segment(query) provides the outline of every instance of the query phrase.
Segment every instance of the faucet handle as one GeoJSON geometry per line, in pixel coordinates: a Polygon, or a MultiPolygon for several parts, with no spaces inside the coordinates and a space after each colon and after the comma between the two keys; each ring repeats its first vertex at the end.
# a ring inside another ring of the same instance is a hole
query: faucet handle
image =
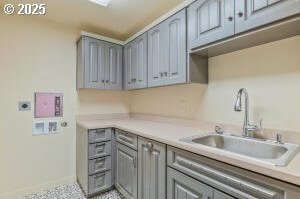
{"type": "Polygon", "coordinates": [[[275,137],[275,142],[280,144],[284,143],[282,141],[282,136],[278,131],[275,135],[276,139],[275,137]]]}
{"type": "Polygon", "coordinates": [[[217,125],[216,127],[215,125],[215,131],[216,133],[221,135],[222,133],[223,135],[224,131],[221,127],[217,125]]]}

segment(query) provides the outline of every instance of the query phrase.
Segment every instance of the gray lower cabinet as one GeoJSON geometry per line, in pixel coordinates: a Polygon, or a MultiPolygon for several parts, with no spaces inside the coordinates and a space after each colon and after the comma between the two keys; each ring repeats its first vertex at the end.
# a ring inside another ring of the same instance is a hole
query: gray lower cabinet
{"type": "Polygon", "coordinates": [[[166,145],[164,144],[147,139],[139,137],[138,142],[138,199],[166,199],[166,145]]]}
{"type": "Polygon", "coordinates": [[[148,87],[162,86],[166,85],[182,83],[186,83],[187,60],[186,51],[186,9],[184,9],[169,18],[148,31],[148,87]]]}
{"type": "Polygon", "coordinates": [[[167,199],[234,199],[234,198],[209,186],[196,180],[181,173],[169,167],[168,166],[167,173],[167,186],[168,184],[167,190],[168,196],[167,194],[167,199]]]}
{"type": "Polygon", "coordinates": [[[89,197],[112,188],[114,184],[113,177],[114,170],[113,165],[114,156],[113,149],[114,142],[113,135],[113,131],[111,128],[105,129],[98,129],[88,130],[77,126],[76,139],[76,168],[77,180],[86,196],[89,197]]]}
{"type": "Polygon", "coordinates": [[[168,176],[168,199],[176,198],[176,194],[181,194],[182,196],[177,198],[205,198],[224,199],[230,198],[247,199],[293,199],[300,198],[300,188],[268,177],[220,162],[176,148],[168,146],[167,154],[168,176]],[[186,195],[192,195],[189,197],[186,195]]]}
{"type": "Polygon", "coordinates": [[[236,16],[235,19],[235,32],[238,33],[245,31],[280,20],[290,16],[295,15],[300,13],[300,1],[294,0],[252,0],[242,1],[236,0],[235,7],[236,16]]]}
{"type": "Polygon", "coordinates": [[[123,58],[122,51],[123,53],[122,46],[103,41],[85,36],[83,35],[77,44],[77,89],[87,88],[98,89],[122,89],[122,60],[123,58]]]}
{"type": "Polygon", "coordinates": [[[117,166],[116,173],[116,183],[115,185],[118,190],[127,198],[125,199],[137,199],[138,184],[137,182],[138,178],[137,157],[137,151],[134,150],[122,144],[118,143],[117,142],[116,155],[117,166]]]}
{"type": "Polygon", "coordinates": [[[188,33],[189,49],[197,48],[197,47],[229,37],[234,35],[234,6],[235,0],[198,0],[191,4],[188,8],[188,33]]]}
{"type": "Polygon", "coordinates": [[[124,85],[125,89],[129,90],[132,89],[137,89],[146,88],[147,86],[147,68],[148,70],[147,63],[147,33],[145,33],[142,35],[125,45],[124,50],[124,63],[125,69],[124,76],[125,74],[124,81],[124,85]]]}

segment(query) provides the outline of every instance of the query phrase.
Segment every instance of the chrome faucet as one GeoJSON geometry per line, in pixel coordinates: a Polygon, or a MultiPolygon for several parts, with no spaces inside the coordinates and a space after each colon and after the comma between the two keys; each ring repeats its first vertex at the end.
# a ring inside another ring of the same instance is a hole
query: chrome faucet
{"type": "Polygon", "coordinates": [[[242,136],[244,137],[248,137],[250,136],[249,133],[252,132],[256,131],[258,130],[258,126],[249,124],[249,98],[247,90],[244,88],[243,88],[238,91],[237,99],[235,105],[234,110],[239,112],[242,111],[242,95],[244,92],[245,100],[245,115],[243,127],[243,132],[242,136]]]}

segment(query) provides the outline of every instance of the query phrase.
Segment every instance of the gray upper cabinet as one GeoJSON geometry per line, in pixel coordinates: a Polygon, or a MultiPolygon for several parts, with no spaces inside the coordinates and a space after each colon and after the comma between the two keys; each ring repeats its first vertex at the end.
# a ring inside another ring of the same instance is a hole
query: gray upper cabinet
{"type": "Polygon", "coordinates": [[[161,143],[156,142],[143,138],[139,137],[138,142],[138,180],[139,184],[138,193],[138,199],[166,199],[166,145],[161,143]]]}
{"type": "Polygon", "coordinates": [[[274,22],[293,15],[299,14],[300,10],[300,1],[294,0],[247,0],[243,1],[237,0],[235,4],[236,20],[236,33],[238,33],[252,29],[269,23],[274,22]]]}
{"type": "Polygon", "coordinates": [[[164,74],[166,63],[165,55],[167,47],[166,40],[166,38],[164,38],[163,29],[163,24],[160,24],[148,31],[148,87],[153,87],[163,85],[165,77],[164,74]]]}
{"type": "Polygon", "coordinates": [[[166,80],[165,85],[182,83],[186,83],[187,61],[187,56],[186,51],[187,47],[186,42],[186,8],[168,19],[164,22],[165,24],[167,35],[166,39],[167,47],[166,54],[167,52],[166,71],[166,80]]]}
{"type": "Polygon", "coordinates": [[[152,87],[159,86],[182,83],[186,82],[186,27],[186,11],[184,8],[183,10],[172,16],[163,22],[148,31],[148,87],[152,87]]]}
{"type": "Polygon", "coordinates": [[[106,78],[105,83],[105,89],[115,89],[119,90],[122,89],[122,65],[123,59],[122,50],[122,46],[117,45],[108,43],[106,47],[106,51],[105,52],[107,53],[106,58],[105,77],[106,78]]]}
{"type": "Polygon", "coordinates": [[[125,75],[124,81],[125,89],[129,90],[132,89],[137,89],[146,88],[147,86],[147,37],[147,33],[144,33],[144,34],[140,36],[134,40],[124,46],[124,52],[125,75]]]}
{"type": "Polygon", "coordinates": [[[84,36],[78,41],[77,54],[77,88],[79,89],[83,88],[102,89],[122,89],[122,46],[110,43],[89,37],[84,36]]]}
{"type": "Polygon", "coordinates": [[[234,35],[234,0],[199,0],[191,4],[188,8],[188,31],[189,49],[197,48],[198,47],[234,35]]]}
{"type": "Polygon", "coordinates": [[[119,143],[118,142],[116,151],[117,151],[116,157],[117,161],[116,178],[116,186],[119,191],[127,198],[125,199],[137,199],[137,187],[138,189],[137,182],[137,152],[134,150],[126,146],[119,143]]]}

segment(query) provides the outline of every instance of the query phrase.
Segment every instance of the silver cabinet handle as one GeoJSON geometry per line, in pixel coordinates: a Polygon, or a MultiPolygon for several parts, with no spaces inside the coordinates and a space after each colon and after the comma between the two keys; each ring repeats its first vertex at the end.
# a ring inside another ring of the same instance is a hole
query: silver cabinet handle
{"type": "Polygon", "coordinates": [[[146,146],[150,152],[151,151],[153,150],[153,143],[152,142],[148,142],[146,145],[146,146]]]}
{"type": "Polygon", "coordinates": [[[240,12],[237,13],[237,14],[240,18],[244,16],[244,13],[240,11],[240,12]]]}
{"type": "Polygon", "coordinates": [[[135,169],[137,166],[137,158],[135,156],[133,159],[133,165],[135,169]]]}
{"type": "Polygon", "coordinates": [[[233,21],[233,17],[231,16],[229,16],[228,19],[229,21],[233,21]]]}

